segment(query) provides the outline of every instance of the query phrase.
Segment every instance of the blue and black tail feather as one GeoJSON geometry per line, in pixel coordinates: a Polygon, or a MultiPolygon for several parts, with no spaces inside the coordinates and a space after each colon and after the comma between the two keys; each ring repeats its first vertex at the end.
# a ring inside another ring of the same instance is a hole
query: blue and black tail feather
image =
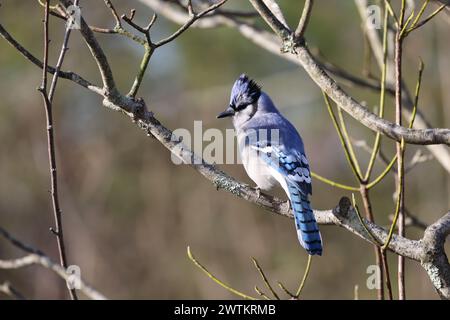
{"type": "Polygon", "coordinates": [[[322,239],[312,210],[307,195],[303,194],[296,184],[297,183],[287,182],[289,190],[291,203],[294,215],[298,238],[301,244],[310,255],[322,255],[322,239]]]}
{"type": "Polygon", "coordinates": [[[322,239],[307,195],[312,193],[311,180],[308,163],[306,157],[302,151],[295,154],[288,154],[269,144],[260,144],[254,148],[260,152],[259,154],[267,163],[283,175],[285,180],[294,215],[298,238],[301,244],[310,255],[321,255],[323,250],[322,243],[322,239]]]}

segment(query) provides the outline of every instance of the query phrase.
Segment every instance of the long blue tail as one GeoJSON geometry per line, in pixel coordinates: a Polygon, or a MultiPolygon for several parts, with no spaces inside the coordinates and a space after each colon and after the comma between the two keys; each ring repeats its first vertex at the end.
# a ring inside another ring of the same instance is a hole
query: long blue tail
{"type": "Polygon", "coordinates": [[[322,255],[322,239],[312,210],[307,195],[303,194],[295,183],[287,181],[289,191],[292,209],[293,209],[298,238],[301,244],[310,255],[322,255]]]}

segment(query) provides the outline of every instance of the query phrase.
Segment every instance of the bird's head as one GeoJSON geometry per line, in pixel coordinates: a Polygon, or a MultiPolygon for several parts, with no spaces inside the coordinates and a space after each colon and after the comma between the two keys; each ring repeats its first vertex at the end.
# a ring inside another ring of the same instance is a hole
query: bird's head
{"type": "Polygon", "coordinates": [[[230,103],[227,109],[218,115],[217,118],[223,118],[233,116],[244,116],[250,118],[256,112],[257,108],[257,102],[261,95],[261,87],[253,80],[248,78],[248,75],[242,74],[235,82],[231,91],[230,103]]]}

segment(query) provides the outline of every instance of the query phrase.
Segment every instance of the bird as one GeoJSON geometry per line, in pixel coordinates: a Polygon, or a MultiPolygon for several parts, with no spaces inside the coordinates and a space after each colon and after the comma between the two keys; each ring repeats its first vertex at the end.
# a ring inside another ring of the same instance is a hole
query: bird
{"type": "Polygon", "coordinates": [[[303,142],[297,130],[278,110],[268,94],[261,90],[261,86],[254,80],[249,78],[246,74],[241,74],[232,87],[229,105],[226,110],[220,113],[216,118],[224,118],[231,117],[236,133],[240,157],[248,175],[257,185],[258,197],[262,189],[268,191],[278,184],[283,188],[289,199],[291,208],[293,212],[298,239],[301,245],[309,255],[323,255],[322,238],[308,197],[312,195],[311,174],[303,142]]]}

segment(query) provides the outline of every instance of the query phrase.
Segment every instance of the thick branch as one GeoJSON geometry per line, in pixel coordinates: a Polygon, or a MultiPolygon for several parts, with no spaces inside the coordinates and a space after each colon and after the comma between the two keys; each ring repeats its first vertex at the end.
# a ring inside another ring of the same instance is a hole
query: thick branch
{"type": "Polygon", "coordinates": [[[421,263],[427,272],[434,286],[441,298],[450,299],[450,265],[444,249],[445,240],[450,234],[450,211],[436,222],[428,227],[425,232],[422,240],[423,250],[421,259],[421,263]]]}
{"type": "Polygon", "coordinates": [[[409,129],[379,117],[363,106],[345,92],[340,87],[316,62],[306,46],[301,46],[296,49],[297,53],[297,57],[300,63],[320,88],[324,91],[344,110],[359,122],[375,132],[379,132],[391,138],[396,141],[401,141],[402,137],[406,143],[423,145],[432,144],[445,144],[450,145],[450,129],[440,129],[436,128],[430,129],[409,129]]]}

